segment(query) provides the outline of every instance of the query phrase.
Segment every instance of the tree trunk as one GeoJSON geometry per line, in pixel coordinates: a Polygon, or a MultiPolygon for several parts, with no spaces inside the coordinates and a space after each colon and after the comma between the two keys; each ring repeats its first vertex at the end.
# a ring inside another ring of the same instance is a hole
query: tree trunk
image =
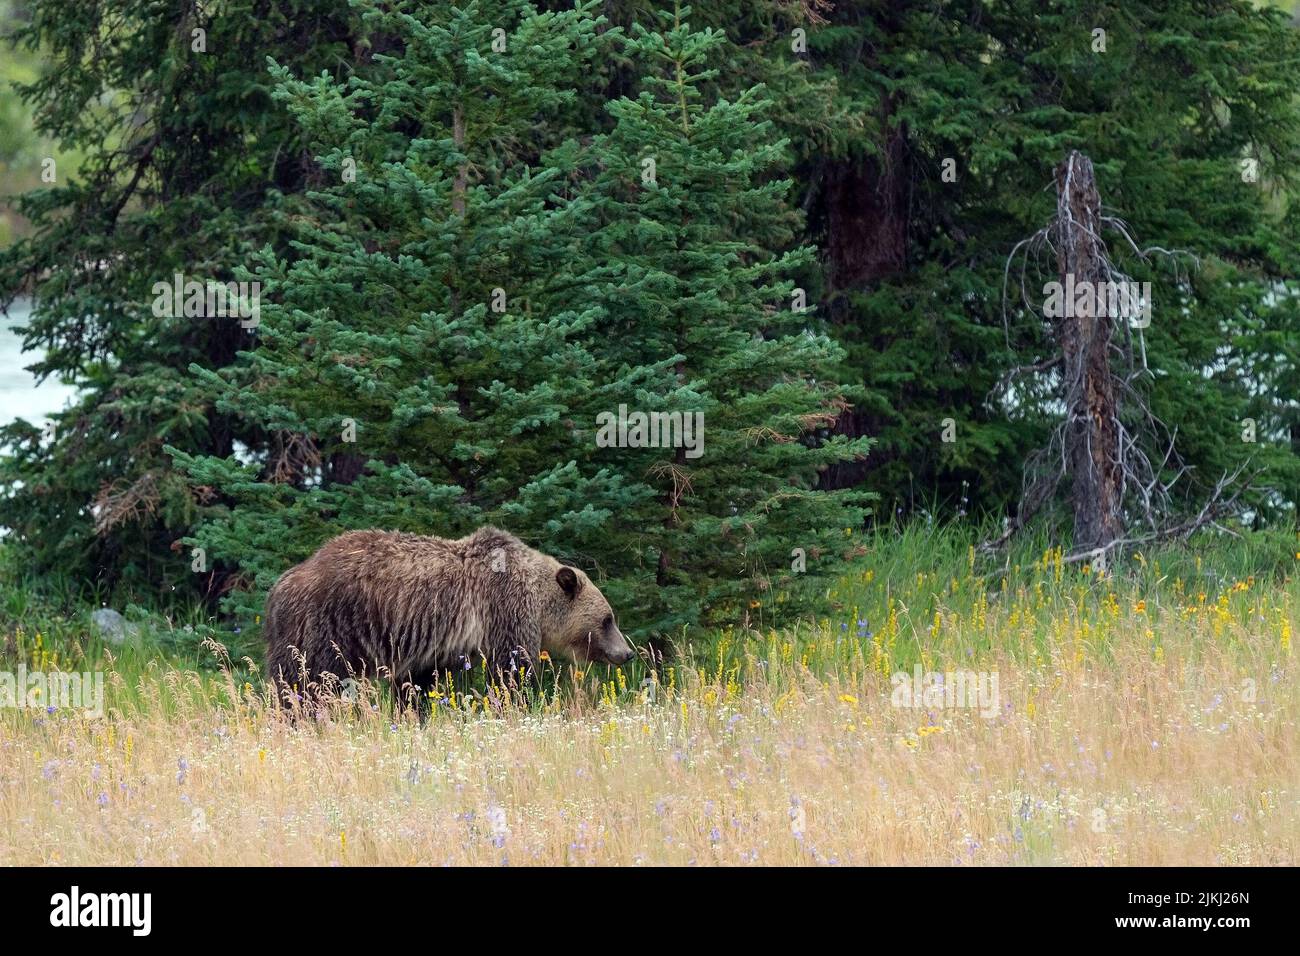
{"type": "MultiPolygon", "coordinates": [[[[888,131],[882,158],[854,158],[831,162],[826,170],[827,255],[831,287],[836,290],[864,289],[901,272],[905,265],[907,232],[907,188],[906,131],[900,127],[888,131]]],[[[887,122],[892,103],[887,100],[883,108],[887,122]]]]}
{"type": "Polygon", "coordinates": [[[367,462],[366,456],[344,452],[335,452],[328,457],[328,475],[327,482],[328,486],[349,485],[355,482],[364,472],[367,462]]]}
{"type": "Polygon", "coordinates": [[[1123,477],[1120,459],[1120,435],[1115,385],[1109,365],[1109,351],[1116,318],[1108,313],[1105,295],[1079,297],[1069,293],[1087,281],[1098,293],[1107,279],[1100,244],[1100,201],[1091,160],[1077,151],[1071,152],[1057,170],[1058,214],[1055,238],[1060,281],[1065,292],[1062,315],[1056,318],[1056,332],[1062,349],[1066,408],[1069,417],[1066,430],[1066,458],[1073,477],[1072,498],[1076,551],[1106,548],[1122,537],[1121,497],[1123,477]]]}
{"type": "MultiPolygon", "coordinates": [[[[829,163],[825,171],[826,270],[832,292],[870,289],[904,270],[906,263],[908,218],[906,187],[910,173],[906,156],[906,131],[900,128],[889,131],[882,160],[871,158],[844,159],[829,163]]],[[[894,456],[882,448],[866,460],[830,464],[821,477],[820,487],[832,490],[856,486],[863,481],[869,469],[879,468],[894,456]]],[[[835,433],[853,438],[879,435],[886,421],[856,406],[841,413],[834,427],[835,433]]],[[[857,316],[848,313],[846,298],[833,295],[827,317],[833,324],[858,321],[857,316]]],[[[883,106],[886,119],[893,104],[887,99],[883,106]]]]}

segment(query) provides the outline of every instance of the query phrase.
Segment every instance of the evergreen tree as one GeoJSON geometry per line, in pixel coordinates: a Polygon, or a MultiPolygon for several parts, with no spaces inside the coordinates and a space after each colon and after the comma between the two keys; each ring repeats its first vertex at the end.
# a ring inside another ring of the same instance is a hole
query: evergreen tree
{"type": "MultiPolygon", "coordinates": [[[[164,11],[144,1],[24,4],[16,41],[49,56],[53,69],[21,88],[39,135],[86,162],[20,201],[35,233],[0,257],[0,290],[35,295],[25,337],[41,374],[61,376],[84,390],[50,437],[21,421],[0,428],[0,524],[31,569],[162,593],[253,584],[330,528],[383,521],[445,532],[493,519],[610,578],[661,627],[763,601],[760,579],[821,547],[842,502],[807,494],[809,481],[881,492],[892,508],[971,494],[990,510],[1015,506],[1025,454],[1042,445],[1057,416],[1051,375],[1022,378],[1011,401],[996,400],[999,379],[1042,354],[1043,331],[1027,313],[1002,314],[1007,254],[1052,214],[1051,172],[1070,148],[1093,158],[1103,198],[1140,245],[1186,250],[1200,265],[1177,272],[1114,244],[1118,266],[1154,286],[1152,326],[1145,334],[1150,405],[1179,436],[1191,496],[1250,456],[1268,489],[1250,500],[1259,521],[1289,515],[1300,496],[1300,326],[1293,280],[1300,260],[1290,174],[1297,150],[1300,38],[1281,13],[1240,0],[1114,6],[1085,0],[958,0],[942,5],[721,0],[695,10],[678,49],[631,25],[655,23],[649,0],[613,0],[601,6],[616,28],[594,27],[567,53],[549,43],[578,29],[567,0],[550,13],[493,1],[455,12],[430,4],[230,1],[164,11]],[[179,272],[196,278],[265,280],[264,333],[230,321],[154,315],[152,285],[179,272]],[[704,458],[596,445],[596,417],[623,404],[634,410],[705,413],[704,458]],[[248,528],[217,539],[249,495],[344,496],[327,508],[308,505],[255,548],[248,528]],[[203,531],[219,574],[196,574],[178,539],[202,517],[218,519],[203,531]],[[742,333],[778,356],[763,376],[734,359],[742,333]],[[878,437],[872,452],[821,440],[828,406],[842,435],[878,437]],[[780,448],[731,442],[746,429],[772,428],[780,448]],[[739,160],[716,114],[753,139],[739,160]],[[406,468],[420,491],[383,502],[406,468]],[[433,385],[408,372],[399,345],[425,363],[433,385]],[[707,288],[734,313],[724,329],[711,310],[707,288]],[[791,311],[791,286],[806,289],[811,312],[791,311]],[[644,537],[611,533],[614,519],[640,523],[644,537]],[[384,432],[409,427],[428,453],[384,432]],[[357,422],[357,442],[341,441],[343,417],[357,422]],[[311,393],[311,367],[335,394],[311,393]],[[163,446],[200,474],[187,481],[163,446]],[[762,404],[779,382],[788,405],[762,404]],[[656,163],[655,183],[641,182],[645,158],[656,163]],[[844,351],[824,349],[826,327],[844,351]],[[949,417],[958,441],[940,440],[949,417]]],[[[5,171],[30,181],[37,157],[25,151],[5,171]]]]}
{"type": "MultiPolygon", "coordinates": [[[[1194,497],[1248,456],[1265,469],[1260,481],[1278,492],[1255,495],[1260,518],[1300,499],[1300,409],[1294,400],[1300,342],[1294,295],[1281,292],[1295,272],[1295,226],[1289,198],[1296,145],[1297,32],[1281,12],[1239,0],[1113,5],[1081,0],[960,0],[937,7],[866,0],[839,3],[721,2],[700,7],[694,19],[726,30],[725,66],[712,86],[728,98],[762,79],[776,101],[771,114],[797,162],[795,202],[809,213],[802,239],[819,247],[820,276],[800,276],[848,354],[837,376],[863,385],[863,394],[841,418],[837,430],[879,439],[870,457],[830,468],[830,485],[868,487],[905,510],[938,501],[956,511],[965,486],[982,509],[1014,508],[1020,496],[1022,464],[1057,421],[1051,376],[1020,380],[1015,403],[999,402],[996,387],[1005,373],[1042,353],[1027,316],[1012,314],[1009,342],[1001,304],[1007,259],[1015,244],[1041,227],[1053,211],[1052,172],[1071,148],[1093,157],[1108,210],[1124,219],[1139,245],[1186,249],[1202,267],[1175,271],[1167,256],[1140,263],[1119,241],[1113,251],[1134,278],[1155,283],[1153,328],[1145,333],[1155,409],[1178,433],[1190,471],[1178,485],[1194,497]],[[1257,422],[1258,442],[1240,441],[1245,420],[1257,422]],[[1248,159],[1258,160],[1253,182],[1242,181],[1248,159]],[[957,441],[941,440],[951,418],[957,441]]],[[[616,23],[644,17],[645,2],[625,0],[610,7],[616,23]]],[[[1029,292],[1041,306],[1041,282],[1029,292]]]]}
{"type": "Polygon", "coordinates": [[[849,393],[826,374],[839,354],[805,304],[806,292],[792,280],[814,257],[811,247],[790,248],[801,224],[783,200],[791,181],[774,177],[788,143],[775,137],[763,88],[754,86],[730,101],[710,94],[727,37],[721,30],[694,30],[686,23],[689,7],[664,13],[661,31],[635,26],[627,49],[644,76],[640,94],[609,105],[615,128],[596,143],[600,224],[593,232],[592,257],[603,265],[589,283],[605,314],[603,364],[616,372],[641,367],[634,408],[699,414],[704,426],[703,454],[655,449],[620,449],[620,468],[646,479],[656,491],[634,511],[642,560],[652,561],[663,615],[687,622],[710,616],[734,620],[747,609],[791,597],[792,567],[804,555],[808,574],[819,579],[849,547],[843,533],[861,525],[865,495],[818,491],[818,476],[828,466],[865,455],[869,442],[827,436],[849,393]]]}
{"type": "Polygon", "coordinates": [[[179,273],[197,280],[231,280],[253,251],[269,243],[279,249],[309,175],[300,142],[270,98],[271,81],[262,64],[268,50],[304,72],[338,68],[350,51],[351,14],[345,0],[227,0],[214,4],[162,7],[151,0],[35,0],[12,39],[25,50],[46,56],[50,69],[18,88],[42,136],[84,156],[75,174],[56,163],[53,182],[23,195],[18,206],[34,233],[0,255],[0,305],[29,292],[34,300],[31,317],[21,332],[39,376],[57,376],[82,388],[77,404],[54,418],[52,435],[20,419],[0,428],[0,524],[11,531],[5,542],[33,572],[58,574],[105,594],[116,586],[161,597],[195,592],[221,582],[191,572],[192,560],[177,549],[197,510],[191,490],[163,451],[164,443],[220,456],[261,439],[212,407],[211,394],[187,373],[191,361],[223,368],[250,337],[237,321],[155,315],[153,285],[179,273]]]}
{"type": "Polygon", "coordinates": [[[625,52],[649,73],[641,95],[612,104],[613,130],[582,148],[563,120],[593,63],[617,37],[585,6],[560,14],[538,14],[526,5],[477,3],[461,9],[427,7],[409,14],[367,13],[369,27],[406,38],[401,50],[375,59],[378,72],[370,79],[298,81],[281,70],[282,97],[304,125],[333,184],[315,194],[317,214],[301,224],[293,261],[265,257],[258,272],[266,293],[259,342],[239,374],[194,370],[227,409],[278,436],[278,446],[253,463],[175,453],[194,481],[220,498],[192,542],[245,574],[253,593],[233,600],[247,615],[279,572],[340,530],[371,525],[452,536],[492,521],[598,577],[635,632],[663,635],[706,615],[735,618],[804,548],[810,578],[823,579],[863,514],[838,496],[814,491],[818,468],[866,446],[820,439],[842,401],[840,390],[816,377],[835,351],[809,315],[790,309],[792,283],[782,278],[810,252],[779,253],[798,223],[780,201],[789,182],[763,178],[779,157],[759,94],[706,106],[693,88],[721,34],[693,32],[679,20],[666,35],[639,30],[625,52]],[[696,462],[690,448],[628,447],[607,423],[622,405],[634,412],[704,415],[704,455],[696,462]],[[539,108],[553,121],[536,126],[539,108]]]}
{"type": "MultiPolygon", "coordinates": [[[[841,474],[908,505],[912,495],[955,503],[966,480],[984,507],[1015,507],[1025,454],[1042,445],[1058,414],[1051,374],[1020,379],[1014,402],[998,402],[994,387],[1006,372],[1041,357],[1042,332],[1013,307],[1007,336],[1002,288],[1011,249],[1042,226],[1053,213],[1052,171],[1072,148],[1094,160],[1103,201],[1141,247],[1185,250],[1200,263],[1153,255],[1144,261],[1117,235],[1111,245],[1119,266],[1136,280],[1153,282],[1153,315],[1145,337],[1151,407],[1177,435],[1188,471],[1177,486],[1196,502],[1221,475],[1249,459],[1265,471],[1252,502],[1261,517],[1300,500],[1300,461],[1289,447],[1300,411],[1284,383],[1295,381],[1300,335],[1295,295],[1278,293],[1297,271],[1295,217],[1287,208],[1296,153],[1300,38],[1281,12],[1238,0],[1124,5],[973,0],[945,5],[940,13],[907,4],[836,3],[827,25],[809,32],[814,70],[836,75],[839,104],[858,120],[822,142],[807,181],[814,236],[826,253],[828,313],[869,395],[848,420],[848,431],[877,434],[881,445],[861,470],[841,474]],[[1242,442],[1243,421],[1257,421],[1258,442],[1242,442]],[[955,420],[957,442],[940,441],[946,418],[955,420]]],[[[1018,265],[1011,275],[1011,304],[1023,291],[1041,306],[1043,274],[1022,291],[1018,265]]]]}
{"type": "Polygon", "coordinates": [[[246,366],[227,374],[194,368],[219,405],[274,436],[252,463],[174,453],[200,484],[220,491],[220,502],[197,533],[197,543],[264,590],[284,568],[342,529],[374,526],[453,535],[471,530],[514,501],[513,531],[536,534],[543,504],[556,526],[589,521],[627,493],[613,475],[589,475],[553,462],[577,426],[569,408],[586,400],[591,361],[581,342],[593,316],[572,304],[575,280],[567,265],[577,241],[583,198],[570,193],[576,153],[563,121],[596,55],[613,39],[587,4],[562,14],[539,14],[526,4],[509,0],[450,7],[415,5],[410,13],[372,8],[364,16],[368,37],[402,37],[390,51],[375,56],[373,77],[296,79],[278,65],[279,96],[300,123],[331,185],[313,193],[314,213],[299,220],[291,261],[266,254],[257,272],[265,297],[257,347],[245,354],[246,366]],[[563,504],[586,500],[571,516],[563,504]]]}

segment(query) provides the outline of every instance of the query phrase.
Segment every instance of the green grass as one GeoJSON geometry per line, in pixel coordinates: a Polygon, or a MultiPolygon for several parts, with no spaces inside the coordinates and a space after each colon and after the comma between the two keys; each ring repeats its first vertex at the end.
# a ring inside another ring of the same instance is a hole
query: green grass
{"type": "MultiPolygon", "coordinates": [[[[863,535],[865,554],[847,576],[825,593],[824,610],[815,620],[784,620],[779,592],[754,609],[750,627],[680,634],[657,679],[670,680],[687,671],[726,684],[757,658],[798,651],[808,669],[824,673],[848,666],[909,670],[916,663],[971,661],[994,653],[1031,661],[1065,631],[1099,635],[1108,607],[1147,605],[1155,645],[1162,625],[1198,605],[1210,610],[1226,596],[1219,623],[1272,613],[1270,608],[1300,605],[1299,542],[1293,532],[1255,532],[1236,537],[1218,534],[1132,554],[1105,576],[1079,564],[1065,564],[1047,534],[1027,534],[993,557],[980,556],[975,547],[991,530],[970,525],[912,523],[863,535]],[[1020,624],[1014,634],[1004,626],[1009,619],[1020,624]]],[[[52,665],[71,670],[109,670],[121,676],[113,700],[123,706],[136,705],[139,679],[160,666],[197,674],[201,682],[256,682],[261,659],[260,636],[223,623],[211,609],[195,604],[158,608],[135,603],[115,604],[135,630],[123,645],[109,647],[96,632],[89,615],[105,601],[68,579],[35,579],[23,573],[10,552],[0,546],[0,667],[52,665]]],[[[651,673],[644,660],[621,670],[598,666],[581,675],[617,693],[635,692],[651,673]]],[[[542,681],[542,695],[552,698],[572,683],[573,672],[550,664],[542,681]]],[[[459,693],[485,684],[478,670],[456,678],[459,693]]],[[[1096,654],[1106,656],[1106,640],[1096,639],[1096,654]]],[[[634,641],[644,639],[629,622],[634,641]]]]}

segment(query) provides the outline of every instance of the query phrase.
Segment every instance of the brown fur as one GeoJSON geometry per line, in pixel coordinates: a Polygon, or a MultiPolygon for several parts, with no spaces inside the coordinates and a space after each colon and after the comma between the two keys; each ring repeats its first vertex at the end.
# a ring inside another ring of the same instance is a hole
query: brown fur
{"type": "Polygon", "coordinates": [[[465,538],[453,540],[376,530],[348,532],[327,542],[312,557],[285,572],[267,595],[265,620],[268,674],[274,679],[301,685],[326,673],[372,677],[381,671],[398,683],[427,684],[434,675],[485,658],[492,673],[510,675],[535,666],[543,649],[553,657],[577,661],[626,662],[635,653],[618,628],[607,600],[585,574],[531,548],[507,533],[488,526],[465,538]]]}

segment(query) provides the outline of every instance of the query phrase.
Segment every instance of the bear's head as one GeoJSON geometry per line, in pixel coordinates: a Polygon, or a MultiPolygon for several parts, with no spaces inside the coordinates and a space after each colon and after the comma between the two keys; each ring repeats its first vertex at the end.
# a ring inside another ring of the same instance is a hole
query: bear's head
{"type": "Polygon", "coordinates": [[[635,650],[617,626],[611,607],[599,588],[580,570],[560,564],[555,570],[553,578],[548,587],[548,600],[544,601],[541,626],[542,647],[549,655],[578,663],[595,662],[623,664],[635,657],[635,650]]]}

